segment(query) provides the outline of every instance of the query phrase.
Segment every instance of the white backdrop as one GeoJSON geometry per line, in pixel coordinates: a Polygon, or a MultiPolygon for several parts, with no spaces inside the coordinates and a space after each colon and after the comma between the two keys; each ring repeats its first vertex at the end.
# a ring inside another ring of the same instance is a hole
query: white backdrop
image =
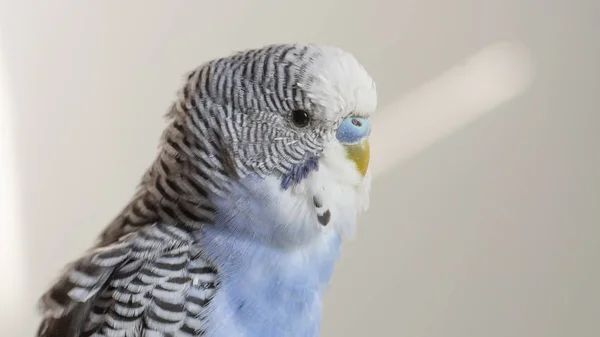
{"type": "Polygon", "coordinates": [[[374,167],[380,172],[374,184],[370,212],[362,218],[357,239],[347,244],[325,304],[323,336],[499,337],[600,336],[600,293],[600,42],[599,1],[486,0],[350,1],[334,0],[276,1],[152,1],[0,0],[0,119],[2,134],[0,160],[0,308],[3,336],[33,336],[38,320],[35,301],[64,264],[83,251],[130,197],[143,171],[153,158],[166,111],[186,71],[211,58],[275,42],[317,42],[334,44],[353,52],[374,76],[381,97],[373,138],[374,167]]]}

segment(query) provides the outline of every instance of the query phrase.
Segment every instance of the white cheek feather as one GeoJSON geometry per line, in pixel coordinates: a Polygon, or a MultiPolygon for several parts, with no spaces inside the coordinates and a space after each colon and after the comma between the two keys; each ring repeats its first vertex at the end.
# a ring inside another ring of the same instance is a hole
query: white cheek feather
{"type": "Polygon", "coordinates": [[[368,209],[369,203],[369,195],[371,184],[371,176],[368,172],[363,178],[356,168],[355,163],[347,158],[346,150],[339,142],[333,142],[324,150],[320,164],[320,169],[310,176],[304,184],[310,186],[311,193],[319,197],[323,203],[323,208],[331,210],[331,220],[327,227],[331,228],[342,235],[353,235],[355,231],[357,215],[368,209]]]}
{"type": "Polygon", "coordinates": [[[368,209],[371,180],[370,173],[362,177],[351,160],[347,159],[345,147],[335,141],[330,143],[321,156],[318,170],[313,172],[304,180],[287,191],[281,190],[280,181],[274,178],[267,178],[267,187],[276,196],[272,199],[275,204],[271,209],[278,210],[273,216],[277,223],[284,224],[286,232],[293,236],[289,238],[297,243],[309,243],[320,237],[327,237],[331,234],[337,233],[343,236],[352,236],[355,232],[357,215],[368,209]],[[330,211],[331,218],[325,227],[319,223],[317,209],[314,202],[315,197],[321,201],[322,205],[321,209],[330,211]]]}

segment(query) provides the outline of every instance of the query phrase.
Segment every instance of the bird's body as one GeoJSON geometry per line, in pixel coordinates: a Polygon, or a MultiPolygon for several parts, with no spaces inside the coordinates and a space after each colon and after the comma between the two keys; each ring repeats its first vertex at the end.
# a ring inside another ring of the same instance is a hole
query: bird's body
{"type": "Polygon", "coordinates": [[[157,158],[143,178],[138,193],[100,237],[96,245],[66,269],[63,275],[42,298],[44,320],[38,332],[39,337],[119,336],[292,337],[315,337],[320,334],[322,291],[328,286],[343,237],[354,230],[357,214],[368,206],[369,174],[364,164],[364,141],[370,132],[368,118],[376,106],[375,87],[368,74],[352,56],[336,48],[308,45],[274,45],[211,61],[191,73],[169,115],[171,122],[164,133],[157,158]]]}

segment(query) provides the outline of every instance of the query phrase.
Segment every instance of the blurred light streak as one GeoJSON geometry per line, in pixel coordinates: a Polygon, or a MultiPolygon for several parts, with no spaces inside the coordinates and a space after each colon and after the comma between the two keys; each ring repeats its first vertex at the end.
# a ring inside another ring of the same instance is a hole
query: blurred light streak
{"type": "Polygon", "coordinates": [[[372,174],[376,176],[425,149],[429,146],[456,131],[487,112],[491,111],[503,103],[520,95],[531,85],[534,73],[534,65],[529,53],[524,46],[514,42],[499,42],[485,48],[435,79],[415,90],[374,116],[373,125],[373,132],[370,138],[372,163],[372,174]]]}
{"type": "Polygon", "coordinates": [[[17,185],[16,160],[14,142],[14,126],[12,117],[15,112],[11,103],[6,69],[2,53],[2,45],[0,40],[0,275],[0,297],[1,301],[0,312],[4,316],[12,316],[14,307],[18,300],[22,298],[25,266],[25,259],[23,247],[22,224],[19,218],[20,212],[19,197],[17,185]]]}

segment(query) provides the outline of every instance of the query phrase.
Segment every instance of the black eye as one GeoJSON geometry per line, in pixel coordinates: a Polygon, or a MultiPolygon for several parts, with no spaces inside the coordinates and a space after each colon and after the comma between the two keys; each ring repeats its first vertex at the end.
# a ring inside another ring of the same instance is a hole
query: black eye
{"type": "Polygon", "coordinates": [[[306,111],[302,110],[293,110],[291,114],[291,118],[294,125],[301,128],[305,127],[309,124],[310,120],[310,116],[309,115],[306,111]]]}

